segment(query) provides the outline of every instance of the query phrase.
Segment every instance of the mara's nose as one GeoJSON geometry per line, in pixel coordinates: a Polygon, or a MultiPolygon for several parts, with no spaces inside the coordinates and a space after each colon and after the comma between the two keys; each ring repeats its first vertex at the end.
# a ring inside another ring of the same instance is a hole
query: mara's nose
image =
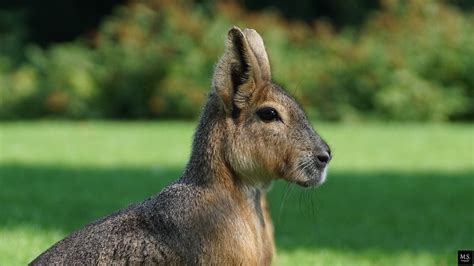
{"type": "Polygon", "coordinates": [[[328,151],[323,151],[316,155],[316,158],[319,165],[323,167],[327,165],[331,159],[331,157],[328,151]]]}

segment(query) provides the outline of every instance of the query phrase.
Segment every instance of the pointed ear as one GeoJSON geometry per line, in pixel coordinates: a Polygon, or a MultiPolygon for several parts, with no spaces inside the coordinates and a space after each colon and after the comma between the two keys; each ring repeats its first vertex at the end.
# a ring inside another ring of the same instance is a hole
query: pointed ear
{"type": "Polygon", "coordinates": [[[243,31],[236,27],[234,27],[228,31],[228,37],[226,45],[226,50],[216,67],[213,79],[213,86],[223,103],[226,113],[237,116],[241,109],[248,105],[256,89],[261,88],[263,84],[271,80],[271,75],[269,62],[262,38],[255,30],[247,29],[243,31]]]}

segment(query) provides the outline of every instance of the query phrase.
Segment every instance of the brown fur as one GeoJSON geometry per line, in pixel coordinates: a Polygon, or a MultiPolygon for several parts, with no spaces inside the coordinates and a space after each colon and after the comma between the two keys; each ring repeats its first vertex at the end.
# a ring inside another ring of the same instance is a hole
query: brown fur
{"type": "Polygon", "coordinates": [[[216,66],[211,93],[202,114],[194,139],[191,157],[181,178],[150,199],[117,212],[87,226],[54,245],[31,263],[36,265],[51,264],[159,264],[171,265],[192,264],[219,265],[269,265],[275,252],[273,234],[273,227],[265,198],[266,191],[272,180],[280,178],[305,186],[320,185],[324,180],[327,164],[330,158],[329,147],[316,133],[309,123],[303,111],[293,98],[271,81],[270,65],[262,39],[256,31],[247,29],[243,30],[234,27],[229,31],[225,54],[216,66]],[[257,114],[265,107],[272,107],[278,114],[277,118],[268,120],[257,114]]]}

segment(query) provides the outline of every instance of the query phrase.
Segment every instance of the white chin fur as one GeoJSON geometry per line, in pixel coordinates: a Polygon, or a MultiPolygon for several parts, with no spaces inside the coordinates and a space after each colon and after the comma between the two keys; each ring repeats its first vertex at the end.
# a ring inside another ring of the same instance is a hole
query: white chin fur
{"type": "Polygon", "coordinates": [[[328,166],[326,166],[322,172],[321,174],[321,178],[319,182],[318,181],[318,185],[322,185],[326,180],[328,168],[328,166]]]}

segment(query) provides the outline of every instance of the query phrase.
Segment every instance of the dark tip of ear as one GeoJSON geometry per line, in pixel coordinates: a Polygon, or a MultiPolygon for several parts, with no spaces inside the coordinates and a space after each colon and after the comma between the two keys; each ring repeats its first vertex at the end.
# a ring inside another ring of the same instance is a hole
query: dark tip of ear
{"type": "Polygon", "coordinates": [[[233,26],[228,32],[228,36],[230,37],[239,36],[243,35],[243,33],[241,29],[236,26],[233,26]]]}
{"type": "Polygon", "coordinates": [[[231,43],[239,48],[242,46],[243,40],[245,37],[244,33],[238,28],[234,26],[232,29],[230,29],[228,34],[227,35],[231,43]]]}

